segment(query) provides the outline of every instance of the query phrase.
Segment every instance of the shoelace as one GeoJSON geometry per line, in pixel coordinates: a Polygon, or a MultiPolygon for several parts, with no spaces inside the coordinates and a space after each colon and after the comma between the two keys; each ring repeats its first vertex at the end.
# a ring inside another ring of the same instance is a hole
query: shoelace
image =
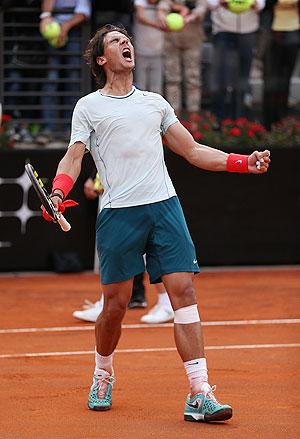
{"type": "Polygon", "coordinates": [[[99,378],[96,382],[95,389],[97,392],[99,398],[101,399],[105,398],[106,391],[109,384],[110,384],[113,386],[115,380],[113,379],[115,378],[109,375],[106,377],[102,377],[104,378],[98,377],[99,378]]]}
{"type": "Polygon", "coordinates": [[[210,391],[206,393],[208,394],[204,395],[215,403],[218,404],[219,404],[214,394],[214,393],[216,389],[216,385],[214,385],[210,387],[210,391]]]}

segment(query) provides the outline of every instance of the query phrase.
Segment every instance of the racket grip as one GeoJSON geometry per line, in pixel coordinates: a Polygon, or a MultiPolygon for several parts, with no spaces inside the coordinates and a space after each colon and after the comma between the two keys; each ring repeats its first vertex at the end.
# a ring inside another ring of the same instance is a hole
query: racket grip
{"type": "Polygon", "coordinates": [[[57,221],[59,224],[61,228],[64,232],[68,232],[71,228],[71,226],[62,214],[60,213],[61,214],[57,215],[57,221]]]}

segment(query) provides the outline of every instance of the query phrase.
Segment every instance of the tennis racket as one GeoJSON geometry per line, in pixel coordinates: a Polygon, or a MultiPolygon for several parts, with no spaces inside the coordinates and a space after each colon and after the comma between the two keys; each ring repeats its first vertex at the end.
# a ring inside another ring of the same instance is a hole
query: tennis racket
{"type": "Polygon", "coordinates": [[[62,214],[56,210],[54,205],[49,194],[46,189],[43,182],[39,177],[37,172],[32,165],[28,163],[25,166],[25,170],[39,199],[43,206],[47,212],[53,219],[53,221],[58,223],[63,231],[67,232],[71,229],[71,225],[67,221],[62,214]]]}

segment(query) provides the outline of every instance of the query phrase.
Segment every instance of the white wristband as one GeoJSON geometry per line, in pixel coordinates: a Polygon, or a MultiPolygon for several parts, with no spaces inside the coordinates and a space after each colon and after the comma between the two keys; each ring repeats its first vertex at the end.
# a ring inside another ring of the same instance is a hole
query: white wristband
{"type": "Polygon", "coordinates": [[[39,17],[40,19],[40,20],[51,17],[52,13],[51,15],[51,12],[42,12],[39,17]]]}

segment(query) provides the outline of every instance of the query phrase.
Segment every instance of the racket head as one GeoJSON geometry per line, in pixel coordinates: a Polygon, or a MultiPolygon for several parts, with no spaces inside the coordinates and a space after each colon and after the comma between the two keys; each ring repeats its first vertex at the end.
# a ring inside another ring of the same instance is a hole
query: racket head
{"type": "Polygon", "coordinates": [[[56,221],[57,219],[57,212],[45,187],[42,181],[39,177],[37,172],[34,168],[30,163],[29,163],[25,165],[25,170],[40,201],[43,206],[49,215],[56,221]]]}

